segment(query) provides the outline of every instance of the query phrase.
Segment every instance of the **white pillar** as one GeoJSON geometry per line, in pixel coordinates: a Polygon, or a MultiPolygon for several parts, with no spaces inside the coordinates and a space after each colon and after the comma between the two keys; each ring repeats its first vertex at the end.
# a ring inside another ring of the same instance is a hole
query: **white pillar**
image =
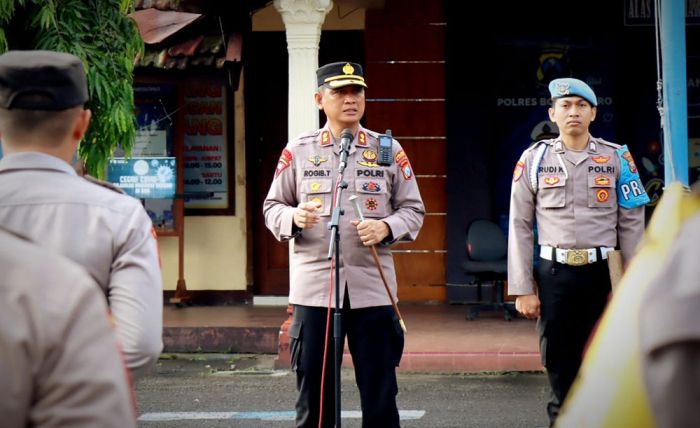
{"type": "Polygon", "coordinates": [[[289,66],[288,138],[292,139],[302,133],[314,130],[319,127],[319,116],[318,109],[314,102],[313,94],[317,88],[315,71],[318,67],[318,50],[322,25],[328,12],[333,8],[332,0],[274,0],[274,6],[281,15],[285,25],[289,59],[289,66]]]}

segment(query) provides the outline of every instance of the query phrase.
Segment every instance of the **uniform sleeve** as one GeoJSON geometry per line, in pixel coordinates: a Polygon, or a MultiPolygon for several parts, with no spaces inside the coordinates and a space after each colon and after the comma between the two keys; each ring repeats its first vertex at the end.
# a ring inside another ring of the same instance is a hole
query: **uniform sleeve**
{"type": "Polygon", "coordinates": [[[533,224],[535,213],[535,195],[532,190],[529,174],[531,158],[526,151],[515,166],[511,190],[508,243],[508,295],[527,295],[535,293],[535,285],[533,275],[533,253],[534,243],[533,224]]]}
{"type": "Polygon", "coordinates": [[[632,259],[643,236],[645,224],[644,219],[644,205],[650,201],[639,176],[639,174],[634,161],[626,145],[616,151],[619,164],[618,170],[619,174],[617,182],[618,206],[618,240],[625,265],[632,259]]]}
{"type": "Polygon", "coordinates": [[[266,226],[273,234],[278,241],[286,241],[295,237],[299,233],[295,229],[293,222],[293,218],[295,210],[298,204],[296,192],[296,168],[294,164],[294,158],[292,150],[289,145],[283,151],[280,157],[271,186],[263,204],[263,212],[266,226]]]}
{"type": "Polygon", "coordinates": [[[117,335],[121,343],[127,365],[132,372],[132,376],[138,377],[145,373],[157,359],[162,349],[162,315],[163,301],[162,280],[156,236],[150,219],[141,205],[134,199],[132,214],[126,218],[125,224],[119,226],[116,256],[113,262],[109,286],[109,300],[111,311],[115,321],[117,335]]]}
{"type": "Polygon", "coordinates": [[[39,334],[50,336],[45,338],[54,346],[49,346],[41,359],[35,378],[35,386],[29,418],[29,426],[80,427],[94,427],[117,428],[136,426],[136,416],[128,374],[119,351],[117,340],[109,324],[105,301],[98,285],[88,279],[87,275],[69,275],[66,269],[52,285],[65,291],[61,294],[53,294],[42,302],[44,309],[42,317],[48,325],[44,325],[39,334]]]}
{"type": "Polygon", "coordinates": [[[395,172],[393,176],[391,202],[393,210],[392,214],[382,219],[390,227],[392,239],[389,243],[415,241],[422,226],[425,213],[425,209],[411,164],[407,156],[398,142],[394,140],[395,153],[394,164],[395,172]]]}
{"type": "Polygon", "coordinates": [[[636,252],[644,233],[645,222],[644,217],[644,206],[630,209],[618,207],[618,239],[623,258],[625,265],[630,261],[636,252]]]}

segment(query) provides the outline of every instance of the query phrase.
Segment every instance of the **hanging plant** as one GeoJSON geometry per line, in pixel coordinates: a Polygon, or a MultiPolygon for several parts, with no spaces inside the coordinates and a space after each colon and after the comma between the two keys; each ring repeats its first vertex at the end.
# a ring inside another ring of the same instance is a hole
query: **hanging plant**
{"type": "Polygon", "coordinates": [[[86,164],[90,174],[97,177],[103,177],[106,166],[116,147],[120,146],[129,156],[135,140],[136,122],[134,111],[133,84],[134,59],[143,52],[143,42],[134,21],[126,15],[134,9],[134,0],[0,0],[0,52],[10,49],[39,49],[72,53],[81,59],[86,71],[90,98],[88,105],[93,114],[90,127],[79,147],[79,156],[86,164]]]}

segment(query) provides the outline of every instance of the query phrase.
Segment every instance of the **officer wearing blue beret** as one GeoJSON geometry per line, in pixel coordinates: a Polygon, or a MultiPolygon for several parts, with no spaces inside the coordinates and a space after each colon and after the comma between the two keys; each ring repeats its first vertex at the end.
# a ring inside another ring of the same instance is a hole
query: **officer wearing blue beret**
{"type": "Polygon", "coordinates": [[[379,134],[363,127],[360,122],[365,110],[365,79],[361,65],[350,61],[323,65],[317,71],[318,90],[314,95],[315,104],[325,113],[328,121],[323,128],[303,134],[289,142],[282,152],[273,181],[263,206],[266,225],[279,241],[290,241],[290,288],[289,301],[293,306],[293,321],[289,328],[291,363],[297,377],[296,427],[317,427],[321,418],[323,427],[334,426],[334,375],[333,322],[328,313],[330,298],[335,298],[329,270],[332,266],[327,257],[330,232],[326,226],[330,220],[341,177],[339,173],[341,135],[346,128],[353,136],[342,181],[347,183],[347,191],[339,201],[346,215],[339,221],[340,247],[339,273],[342,337],[347,337],[360,396],[364,427],[399,427],[399,417],[396,401],[397,389],[396,370],[403,352],[404,336],[368,247],[374,246],[384,270],[392,298],[396,302],[397,284],[390,244],[415,240],[422,225],[425,210],[409,159],[398,141],[387,138],[382,140],[389,145],[379,146],[379,134]],[[356,220],[348,193],[357,198],[364,220],[356,220]]]}
{"type": "Polygon", "coordinates": [[[550,82],[549,86],[552,102],[548,118],[557,125],[560,135],[555,138],[541,140],[525,150],[515,167],[511,193],[508,253],[508,294],[516,296],[516,309],[527,318],[537,318],[542,360],[547,372],[553,396],[546,409],[552,425],[579,369],[585,344],[596,322],[604,310],[611,288],[607,259],[610,252],[619,248],[626,263],[633,255],[644,231],[644,205],[649,201],[628,148],[589,135],[589,126],[596,118],[597,98],[591,87],[581,80],[561,77],[550,82]],[[533,272],[533,225],[536,220],[538,229],[539,261],[537,272],[533,272]]]}

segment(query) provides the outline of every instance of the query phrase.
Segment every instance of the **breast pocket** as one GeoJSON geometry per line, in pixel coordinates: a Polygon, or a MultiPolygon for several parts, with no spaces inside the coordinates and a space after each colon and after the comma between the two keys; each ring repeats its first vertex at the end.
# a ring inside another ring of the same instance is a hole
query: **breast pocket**
{"type": "Polygon", "coordinates": [[[566,200],[566,191],[565,187],[566,181],[566,177],[557,175],[547,175],[538,177],[538,183],[539,189],[538,194],[539,204],[544,208],[561,208],[565,206],[566,200]]]}
{"type": "Polygon", "coordinates": [[[616,206],[617,203],[615,190],[616,180],[613,175],[601,174],[589,174],[588,179],[588,206],[592,208],[607,208],[616,206]]]}
{"type": "Polygon", "coordinates": [[[355,189],[363,215],[368,218],[383,218],[389,215],[393,211],[389,205],[390,201],[389,194],[385,180],[373,178],[375,179],[356,179],[355,184],[355,189]]]}
{"type": "Polygon", "coordinates": [[[332,199],[332,179],[312,178],[302,181],[301,192],[303,202],[315,202],[321,204],[320,215],[323,216],[329,216],[331,211],[332,199]]]}

